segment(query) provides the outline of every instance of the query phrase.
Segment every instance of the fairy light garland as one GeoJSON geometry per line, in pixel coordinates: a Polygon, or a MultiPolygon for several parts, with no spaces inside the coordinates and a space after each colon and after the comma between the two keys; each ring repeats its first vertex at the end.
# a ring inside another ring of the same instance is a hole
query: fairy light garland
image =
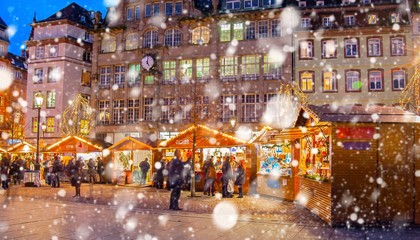
{"type": "Polygon", "coordinates": [[[409,110],[410,106],[408,105],[412,105],[415,114],[420,114],[420,72],[419,68],[416,67],[413,75],[408,83],[401,93],[400,97],[399,98],[399,103],[401,107],[405,110],[409,110]]]}
{"type": "Polygon", "coordinates": [[[92,143],[84,139],[77,136],[73,136],[72,134],[72,136],[68,136],[59,141],[54,144],[50,146],[46,149],[48,151],[59,145],[68,140],[72,138],[74,138],[79,141],[89,145],[95,148],[96,148],[101,151],[103,150],[103,148],[92,143]]]}
{"type": "Polygon", "coordinates": [[[23,145],[27,145],[28,147],[33,149],[35,150],[36,148],[32,145],[25,141],[24,141],[20,143],[19,143],[14,146],[13,146],[8,149],[7,148],[7,152],[12,152],[18,148],[19,147],[23,145]]]}
{"type": "Polygon", "coordinates": [[[75,98],[72,102],[64,111],[62,115],[62,135],[83,136],[89,134],[92,128],[93,112],[91,107],[89,101],[80,94],[77,94],[75,98]]]}

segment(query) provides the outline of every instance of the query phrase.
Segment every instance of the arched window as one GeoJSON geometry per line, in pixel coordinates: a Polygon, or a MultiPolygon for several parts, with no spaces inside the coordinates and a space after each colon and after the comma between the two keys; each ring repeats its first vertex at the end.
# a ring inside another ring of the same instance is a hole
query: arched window
{"type": "Polygon", "coordinates": [[[209,42],[210,38],[210,30],[208,27],[204,27],[202,26],[194,29],[193,28],[192,34],[192,38],[191,42],[194,44],[200,44],[198,45],[210,43],[209,42]]]}
{"type": "Polygon", "coordinates": [[[106,34],[102,40],[101,53],[105,53],[114,52],[116,51],[116,38],[113,36],[107,35],[106,34]]]}
{"type": "Polygon", "coordinates": [[[125,47],[126,50],[130,50],[137,49],[139,44],[138,37],[139,36],[135,33],[130,33],[132,34],[128,34],[126,38],[126,42],[125,47]]]}
{"type": "Polygon", "coordinates": [[[153,30],[149,30],[151,31],[148,31],[144,34],[143,47],[148,48],[152,48],[157,46],[158,44],[158,31],[153,30]]]}
{"type": "Polygon", "coordinates": [[[170,29],[165,32],[165,46],[174,47],[180,46],[181,42],[181,31],[176,29],[170,29]]]}

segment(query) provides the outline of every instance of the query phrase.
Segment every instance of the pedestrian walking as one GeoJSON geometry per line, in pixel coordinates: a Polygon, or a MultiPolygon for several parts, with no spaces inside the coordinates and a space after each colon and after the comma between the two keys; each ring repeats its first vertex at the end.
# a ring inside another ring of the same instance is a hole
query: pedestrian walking
{"type": "Polygon", "coordinates": [[[205,175],[206,179],[204,189],[204,193],[207,193],[209,197],[211,193],[212,196],[215,196],[215,185],[214,185],[216,177],[216,170],[212,158],[210,158],[206,163],[206,168],[205,175]]]}
{"type": "Polygon", "coordinates": [[[243,160],[242,159],[239,163],[238,167],[236,169],[235,173],[236,177],[235,184],[236,185],[238,186],[238,190],[239,194],[238,198],[243,198],[243,191],[242,186],[245,182],[246,176],[246,172],[245,161],[243,160]]]}
{"type": "Polygon", "coordinates": [[[230,157],[226,155],[222,165],[222,181],[223,185],[222,190],[222,197],[225,198],[232,198],[233,196],[233,191],[229,192],[228,189],[229,191],[231,187],[228,185],[234,185],[231,183],[233,180],[233,174],[232,167],[230,161],[230,157]]]}
{"type": "Polygon", "coordinates": [[[71,185],[75,187],[75,191],[76,191],[75,195],[72,197],[80,197],[80,191],[82,180],[82,174],[83,162],[82,158],[80,158],[76,161],[73,159],[72,161],[70,170],[71,174],[71,185]]]}
{"type": "Polygon", "coordinates": [[[102,160],[101,157],[97,157],[97,172],[99,176],[99,182],[102,183],[103,183],[103,177],[104,169],[104,165],[102,160]]]}
{"type": "Polygon", "coordinates": [[[172,210],[182,210],[182,208],[179,208],[179,201],[181,192],[181,188],[183,183],[182,173],[184,168],[183,163],[181,157],[181,152],[178,148],[176,151],[175,149],[175,157],[172,159],[169,170],[169,179],[171,191],[170,202],[170,207],[168,207],[172,210]]]}
{"type": "Polygon", "coordinates": [[[96,165],[93,158],[89,158],[89,160],[87,164],[88,168],[88,182],[91,183],[96,183],[95,175],[96,173],[95,169],[95,165],[96,165]]]}
{"type": "Polygon", "coordinates": [[[9,169],[11,164],[10,162],[10,158],[8,154],[4,154],[2,158],[2,160],[0,164],[0,175],[2,186],[3,189],[6,190],[9,188],[9,178],[8,173],[9,175],[9,169]]]}
{"type": "Polygon", "coordinates": [[[54,156],[54,160],[52,168],[52,184],[51,184],[53,188],[57,187],[58,189],[60,186],[60,172],[64,171],[63,170],[63,166],[59,157],[60,156],[54,156]]]}
{"type": "Polygon", "coordinates": [[[156,164],[155,165],[156,172],[155,181],[155,187],[158,189],[163,189],[164,176],[163,172],[165,167],[165,164],[164,159],[160,159],[162,160],[156,164]]]}
{"type": "Polygon", "coordinates": [[[150,165],[148,161],[148,158],[145,158],[139,165],[139,167],[141,171],[141,178],[140,183],[141,185],[145,185],[146,184],[146,180],[147,174],[150,168],[150,165]]]}

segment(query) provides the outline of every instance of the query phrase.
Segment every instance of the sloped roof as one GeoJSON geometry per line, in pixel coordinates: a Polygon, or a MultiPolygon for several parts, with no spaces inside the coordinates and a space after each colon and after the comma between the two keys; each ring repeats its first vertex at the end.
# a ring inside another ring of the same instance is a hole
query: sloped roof
{"type": "Polygon", "coordinates": [[[27,142],[23,141],[24,142],[18,143],[16,144],[7,149],[7,152],[12,153],[32,152],[36,152],[36,147],[32,145],[27,142]]]}
{"type": "Polygon", "coordinates": [[[151,150],[154,148],[153,147],[143,142],[138,138],[127,136],[118,142],[114,144],[110,147],[107,149],[116,151],[135,150],[151,150]]]}
{"type": "Polygon", "coordinates": [[[66,19],[87,27],[92,29],[93,28],[93,24],[91,20],[91,16],[89,11],[77,4],[77,3],[74,2],[72,3],[44,20],[37,21],[36,23],[53,21],[66,19]],[[81,18],[84,17],[84,20],[81,18]]]}
{"type": "Polygon", "coordinates": [[[104,146],[105,142],[99,143],[94,140],[83,138],[76,136],[68,136],[66,137],[65,137],[59,141],[45,148],[45,152],[51,152],[70,153],[74,153],[81,152],[85,153],[90,152],[100,152],[105,148],[109,147],[109,145],[104,146]]]}
{"type": "Polygon", "coordinates": [[[11,62],[11,63],[14,67],[19,68],[25,70],[27,70],[28,67],[26,63],[26,59],[9,52],[8,54],[8,58],[11,62]]]}
{"type": "Polygon", "coordinates": [[[8,26],[0,16],[0,27],[2,27],[7,28],[8,26]]]}
{"type": "Polygon", "coordinates": [[[215,148],[226,147],[239,146],[246,145],[246,141],[239,139],[235,137],[207,127],[202,125],[195,125],[197,126],[192,126],[170,139],[159,144],[160,147],[167,148],[174,148],[191,149],[193,146],[193,140],[194,130],[196,130],[196,148],[215,148]]]}

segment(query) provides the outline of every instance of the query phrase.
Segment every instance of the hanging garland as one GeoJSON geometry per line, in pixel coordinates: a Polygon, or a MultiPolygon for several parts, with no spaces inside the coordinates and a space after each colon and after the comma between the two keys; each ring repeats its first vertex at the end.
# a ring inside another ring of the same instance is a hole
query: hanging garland
{"type": "Polygon", "coordinates": [[[80,94],[77,94],[75,98],[69,106],[64,110],[61,123],[62,129],[62,135],[65,136],[70,135],[81,136],[88,135],[92,129],[93,117],[93,112],[90,106],[90,102],[80,94]]]}

